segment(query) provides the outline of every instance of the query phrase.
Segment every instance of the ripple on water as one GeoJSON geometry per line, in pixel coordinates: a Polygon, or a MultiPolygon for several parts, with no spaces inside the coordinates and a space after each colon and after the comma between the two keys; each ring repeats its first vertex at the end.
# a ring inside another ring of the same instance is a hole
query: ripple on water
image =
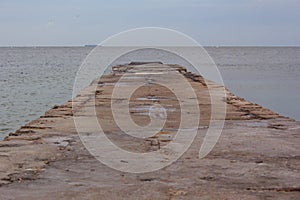
{"type": "MultiPolygon", "coordinates": [[[[63,103],[71,98],[74,79],[78,68],[84,59],[93,48],[87,47],[65,47],[61,48],[53,47],[39,47],[35,48],[0,48],[0,65],[1,69],[0,78],[0,93],[1,97],[0,104],[0,139],[10,132],[12,132],[25,123],[38,117],[54,105],[63,103]]],[[[299,78],[300,74],[300,48],[296,47],[276,47],[272,48],[256,47],[221,47],[219,48],[207,48],[208,52],[217,64],[223,77],[226,86],[234,93],[251,101],[262,105],[281,114],[295,118],[300,120],[300,110],[296,108],[300,101],[300,95],[299,88],[300,82],[299,78]]],[[[177,60],[172,56],[152,50],[152,54],[149,50],[147,52],[141,51],[134,53],[127,57],[120,58],[115,64],[122,64],[130,62],[137,59],[147,61],[158,58],[165,63],[173,63],[185,65],[179,60],[177,60]]]]}

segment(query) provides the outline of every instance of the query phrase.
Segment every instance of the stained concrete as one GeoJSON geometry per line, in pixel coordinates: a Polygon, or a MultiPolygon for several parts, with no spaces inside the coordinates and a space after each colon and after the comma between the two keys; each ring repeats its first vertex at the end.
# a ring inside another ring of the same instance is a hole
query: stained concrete
{"type": "MultiPolygon", "coordinates": [[[[121,172],[110,168],[96,160],[86,149],[79,138],[74,124],[73,115],[80,110],[75,108],[91,104],[91,99],[95,99],[96,112],[99,122],[110,139],[124,149],[137,152],[155,151],[171,141],[178,126],[180,115],[180,109],[178,101],[172,92],[158,85],[145,85],[134,93],[130,102],[131,117],[137,124],[142,125],[149,123],[149,119],[147,115],[149,105],[158,102],[166,106],[168,113],[168,120],[163,129],[154,136],[142,140],[130,138],[121,132],[120,128],[115,124],[110,107],[112,92],[116,82],[121,78],[124,73],[141,71],[148,64],[142,63],[133,63],[130,65],[114,67],[112,73],[104,76],[95,81],[75,98],[59,106],[55,106],[38,119],[27,124],[5,138],[0,144],[0,199],[131,199],[300,199],[300,122],[279,115],[267,109],[238,97],[226,90],[226,99],[227,111],[225,125],[221,136],[218,142],[211,152],[203,159],[198,159],[198,152],[209,125],[211,114],[211,104],[207,84],[211,84],[215,89],[221,86],[208,81],[204,81],[203,77],[187,72],[185,68],[175,65],[151,64],[153,72],[170,70],[181,74],[188,80],[198,97],[200,109],[200,126],[198,134],[189,150],[173,164],[158,171],[140,174],[133,174],[121,172]],[[96,92],[91,89],[93,85],[97,87],[96,92]],[[72,109],[72,102],[77,106],[72,109]]],[[[76,113],[89,118],[89,110],[81,113],[76,113]]],[[[131,73],[135,76],[141,76],[140,73],[131,73]]]]}

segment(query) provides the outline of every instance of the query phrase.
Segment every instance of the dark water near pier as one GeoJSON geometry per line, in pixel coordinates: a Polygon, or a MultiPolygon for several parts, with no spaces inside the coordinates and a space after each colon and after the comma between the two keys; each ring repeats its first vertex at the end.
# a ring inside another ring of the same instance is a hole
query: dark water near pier
{"type": "MultiPolygon", "coordinates": [[[[38,117],[54,105],[63,103],[71,98],[74,79],[79,66],[84,59],[92,49],[91,47],[17,47],[11,48],[8,47],[4,48],[0,48],[0,138],[2,138],[8,133],[14,131],[20,126],[38,117]]],[[[295,119],[300,120],[300,111],[299,107],[300,97],[300,47],[208,47],[207,50],[218,66],[223,78],[225,85],[235,94],[248,100],[259,104],[281,114],[295,119]]],[[[168,61],[167,56],[164,60],[168,61]]]]}

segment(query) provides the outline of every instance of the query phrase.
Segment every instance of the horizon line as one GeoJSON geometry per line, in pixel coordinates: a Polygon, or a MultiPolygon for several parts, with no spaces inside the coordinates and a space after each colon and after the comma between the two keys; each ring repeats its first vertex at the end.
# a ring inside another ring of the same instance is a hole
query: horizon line
{"type": "MultiPolygon", "coordinates": [[[[26,48],[26,47],[30,48],[49,47],[58,47],[62,48],[67,47],[95,47],[99,45],[93,44],[87,44],[85,45],[5,45],[1,46],[0,44],[0,48],[26,48]]],[[[200,45],[203,47],[300,47],[300,45],[200,45]]]]}

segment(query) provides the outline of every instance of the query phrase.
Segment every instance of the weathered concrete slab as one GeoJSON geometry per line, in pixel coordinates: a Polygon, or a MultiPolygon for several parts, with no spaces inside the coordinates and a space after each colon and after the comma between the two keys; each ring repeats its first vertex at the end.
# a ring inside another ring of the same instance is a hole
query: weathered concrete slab
{"type": "MultiPolygon", "coordinates": [[[[199,133],[191,147],[181,158],[171,165],[158,171],[144,174],[132,174],[116,171],[102,164],[89,154],[81,142],[74,126],[73,116],[76,111],[72,109],[72,100],[60,106],[55,106],[42,117],[27,124],[0,142],[0,199],[174,199],[300,199],[300,122],[280,116],[269,110],[238,97],[226,91],[227,114],[223,132],[216,146],[208,156],[201,160],[197,158],[200,147],[209,125],[211,114],[210,96],[205,82],[202,77],[188,72],[182,67],[175,65],[163,65],[158,63],[152,70],[158,72],[169,70],[174,70],[184,75],[193,87],[199,99],[201,115],[199,133]]],[[[169,110],[168,121],[163,130],[152,137],[142,140],[134,140],[121,133],[120,129],[114,122],[110,107],[111,95],[115,84],[124,73],[130,71],[133,75],[133,81],[142,74],[137,72],[144,63],[135,63],[129,66],[117,66],[113,68],[113,73],[93,82],[97,87],[96,95],[88,88],[73,100],[78,105],[88,105],[86,110],[76,114],[80,115],[88,121],[93,104],[90,100],[95,96],[97,116],[108,137],[122,148],[137,152],[144,152],[156,150],[171,141],[178,124],[180,114],[179,105],[173,93],[158,85],[146,85],[135,92],[131,99],[130,106],[131,116],[137,124],[144,125],[148,123],[149,118],[145,114],[152,103],[158,101],[169,110]]],[[[221,86],[207,81],[215,87],[221,86]]],[[[92,126],[86,126],[91,129],[87,133],[92,132],[92,126]]]]}

